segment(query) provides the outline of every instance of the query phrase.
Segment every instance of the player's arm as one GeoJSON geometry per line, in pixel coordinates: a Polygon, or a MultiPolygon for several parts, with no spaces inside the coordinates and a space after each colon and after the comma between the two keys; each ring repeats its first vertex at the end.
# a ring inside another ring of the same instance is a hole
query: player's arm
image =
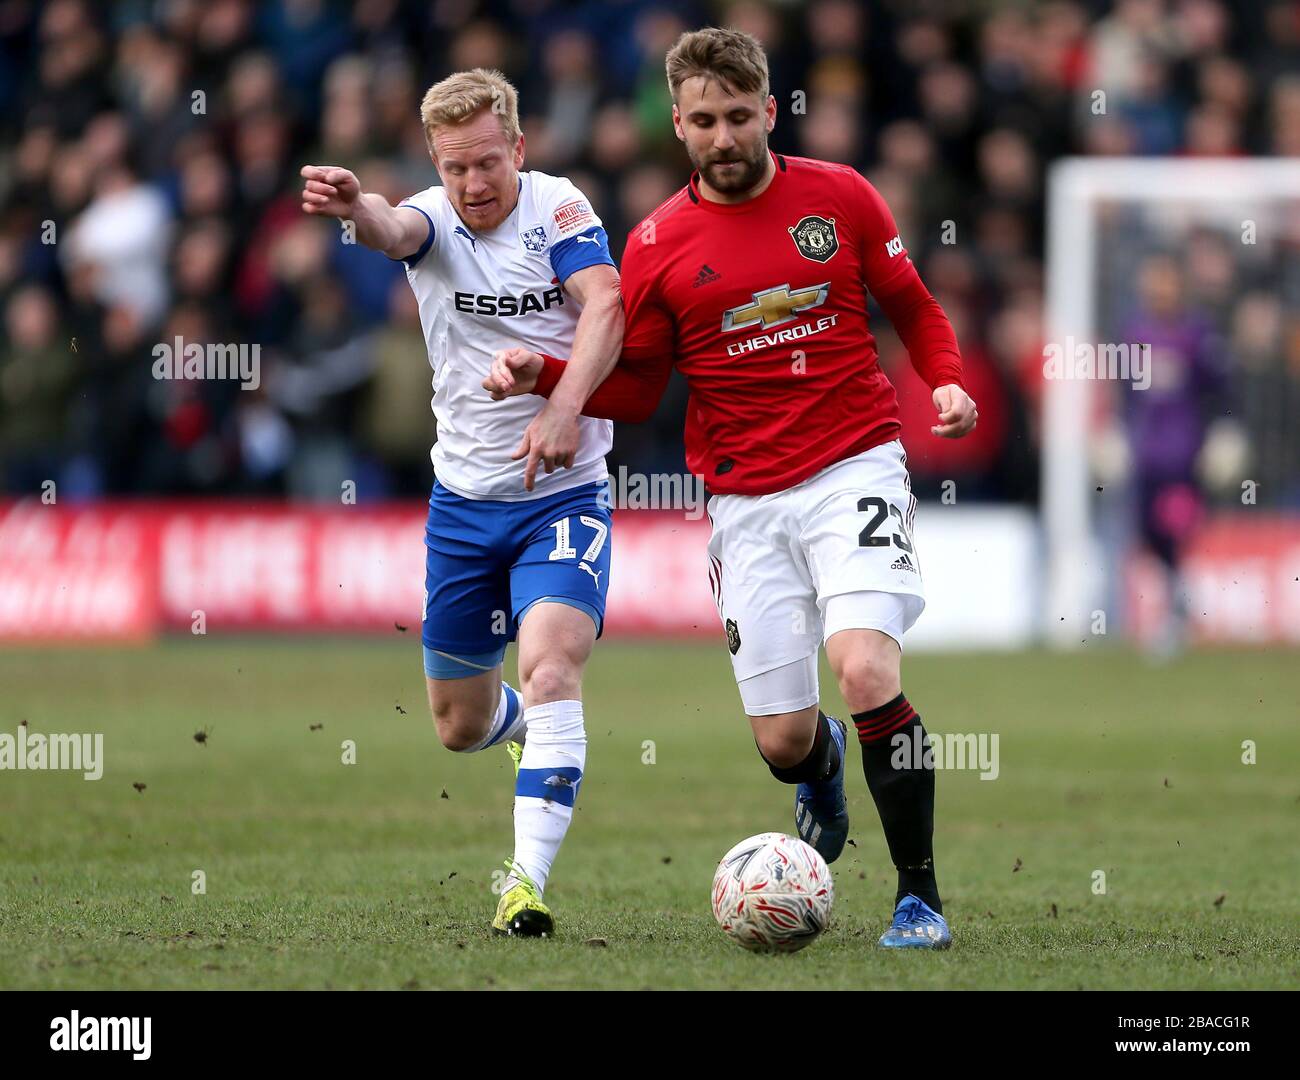
{"type": "MultiPolygon", "coordinates": [[[[673,364],[671,346],[648,352],[628,348],[626,344],[617,364],[606,378],[591,394],[581,409],[582,415],[628,423],[644,423],[653,415],[667,387],[673,364]]],[[[550,397],[565,375],[569,360],[518,348],[513,348],[496,352],[490,375],[482,383],[495,400],[530,393],[550,397]]]]}
{"type": "Polygon", "coordinates": [[[939,414],[939,423],[931,428],[931,432],[940,437],[959,438],[975,428],[978,417],[976,406],[965,390],[962,381],[961,356],[952,326],[941,306],[921,281],[914,266],[910,265],[886,289],[872,292],[891,322],[908,352],[913,367],[932,390],[932,400],[939,414]]]}
{"type": "Polygon", "coordinates": [[[859,223],[863,237],[864,283],[889,318],[908,353],[912,366],[932,390],[932,401],[939,414],[939,423],[931,428],[933,435],[957,439],[975,428],[978,417],[976,406],[963,387],[961,356],[955,333],[941,306],[925,286],[899,238],[898,228],[883,198],[869,183],[862,179],[859,223]]]}
{"type": "Polygon", "coordinates": [[[554,388],[548,396],[552,407],[559,407],[577,417],[597,386],[603,382],[619,360],[625,329],[625,318],[618,272],[613,266],[601,264],[590,266],[573,274],[566,280],[564,288],[583,306],[576,329],[571,356],[554,388]]]}
{"type": "Polygon", "coordinates": [[[357,241],[394,259],[411,259],[426,247],[431,237],[432,222],[422,211],[410,206],[392,207],[382,195],[362,192],[358,179],[352,172],[341,167],[306,165],[299,171],[305,182],[302,194],[302,210],[309,214],[354,221],[357,241]]]}
{"type": "Polygon", "coordinates": [[[572,356],[545,406],[530,423],[513,455],[517,458],[527,457],[524,480],[526,490],[532,490],[539,462],[548,474],[558,467],[567,468],[573,465],[579,445],[578,418],[593,389],[604,380],[618,359],[623,337],[625,320],[618,272],[611,264],[601,262],[586,266],[569,274],[563,286],[582,306],[573,341],[572,356]]]}
{"type": "MultiPolygon", "coordinates": [[[[591,395],[581,410],[582,415],[627,423],[644,423],[653,415],[666,388],[672,370],[672,356],[667,352],[641,358],[624,350],[612,372],[591,395]]],[[[495,400],[529,393],[550,397],[566,371],[569,361],[546,354],[539,354],[520,347],[496,352],[491,374],[482,383],[495,400]]]]}
{"type": "MultiPolygon", "coordinates": [[[[625,252],[621,286],[626,315],[625,334],[621,353],[612,371],[589,393],[581,409],[584,415],[631,423],[643,423],[652,416],[667,387],[673,365],[675,332],[673,321],[657,296],[655,270],[647,265],[633,235],[625,252]]],[[[569,361],[517,348],[497,352],[491,372],[483,384],[495,399],[529,393],[551,397],[566,380],[569,361]]]]}

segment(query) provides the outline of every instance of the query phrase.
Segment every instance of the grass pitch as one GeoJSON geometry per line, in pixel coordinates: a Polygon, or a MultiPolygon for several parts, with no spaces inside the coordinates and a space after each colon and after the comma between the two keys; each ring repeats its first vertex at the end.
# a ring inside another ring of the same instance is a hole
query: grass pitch
{"type": "MultiPolygon", "coordinates": [[[[61,988],[560,988],[1221,988],[1300,987],[1300,683],[1297,653],[1204,652],[1160,668],[1118,651],[1057,655],[908,656],[904,686],[932,732],[998,733],[1000,776],[948,770],[938,774],[936,864],[956,944],[947,954],[888,954],[873,945],[890,915],[895,880],[855,747],[847,774],[853,843],[835,866],[835,925],[803,953],[782,957],[750,956],[723,937],[709,914],[709,885],[718,857],[739,838],[764,830],[792,831],[792,792],[772,780],[754,752],[722,645],[599,644],[587,678],[589,762],[574,824],[547,891],[560,935],[547,943],[492,938],[492,875],[510,850],[512,774],[505,751],[457,756],[440,748],[426,710],[417,636],[388,640],[173,639],[152,648],[0,652],[0,732],[103,732],[106,764],[102,780],[55,772],[0,772],[0,987],[61,988]],[[1255,741],[1257,764],[1242,764],[1243,740],[1255,741]],[[344,739],[355,741],[356,765],[342,764],[344,739]]],[[[827,711],[843,708],[824,671],[827,711]]]]}

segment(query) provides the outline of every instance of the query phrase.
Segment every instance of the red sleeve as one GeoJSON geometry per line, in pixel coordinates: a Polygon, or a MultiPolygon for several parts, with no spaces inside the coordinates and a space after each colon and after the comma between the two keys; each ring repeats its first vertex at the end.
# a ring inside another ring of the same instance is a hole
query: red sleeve
{"type": "MultiPolygon", "coordinates": [[[[631,423],[643,423],[652,416],[666,389],[674,362],[674,325],[654,286],[656,279],[638,229],[629,236],[620,273],[626,317],[625,336],[619,363],[592,394],[582,410],[584,415],[631,423]]],[[[564,373],[566,360],[544,355],[544,366],[533,392],[548,398],[564,373]]]]}
{"type": "Polygon", "coordinates": [[[953,328],[941,306],[924,285],[911,263],[890,282],[887,291],[873,293],[893,325],[907,351],[913,367],[932,390],[944,385],[954,384],[965,389],[962,377],[962,359],[953,328]]]}
{"type": "Polygon", "coordinates": [[[857,223],[862,245],[863,279],[868,290],[877,300],[895,328],[916,371],[932,389],[947,384],[963,385],[961,355],[954,331],[943,309],[922,282],[901,241],[897,225],[885,201],[870,183],[858,176],[857,223]]]}

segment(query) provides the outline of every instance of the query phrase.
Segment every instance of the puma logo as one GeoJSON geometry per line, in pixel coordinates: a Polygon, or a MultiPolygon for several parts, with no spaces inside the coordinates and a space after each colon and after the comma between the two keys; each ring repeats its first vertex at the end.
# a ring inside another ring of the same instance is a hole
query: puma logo
{"type": "Polygon", "coordinates": [[[579,567],[591,575],[595,581],[598,590],[600,586],[599,579],[600,574],[604,571],[594,571],[590,566],[583,562],[579,562],[579,567]]]}

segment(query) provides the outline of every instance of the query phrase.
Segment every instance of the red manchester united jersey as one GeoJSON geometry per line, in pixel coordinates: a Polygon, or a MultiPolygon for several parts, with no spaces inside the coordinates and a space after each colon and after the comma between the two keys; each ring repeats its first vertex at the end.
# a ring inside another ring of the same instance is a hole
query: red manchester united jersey
{"type": "MultiPolygon", "coordinates": [[[[734,205],[709,201],[699,191],[698,176],[631,231],[621,269],[627,323],[621,361],[584,407],[585,414],[638,422],[652,415],[675,365],[686,378],[690,392],[685,431],[686,463],[716,493],[767,494],[793,486],[828,465],[899,436],[896,393],[879,366],[867,314],[868,292],[876,297],[897,328],[919,373],[931,387],[961,382],[961,358],[948,321],[917,276],[891,214],[878,192],[852,168],[814,160],[774,156],[775,176],[760,196],[734,205]]],[[[548,395],[563,372],[564,362],[548,357],[536,391],[548,395]]]]}

